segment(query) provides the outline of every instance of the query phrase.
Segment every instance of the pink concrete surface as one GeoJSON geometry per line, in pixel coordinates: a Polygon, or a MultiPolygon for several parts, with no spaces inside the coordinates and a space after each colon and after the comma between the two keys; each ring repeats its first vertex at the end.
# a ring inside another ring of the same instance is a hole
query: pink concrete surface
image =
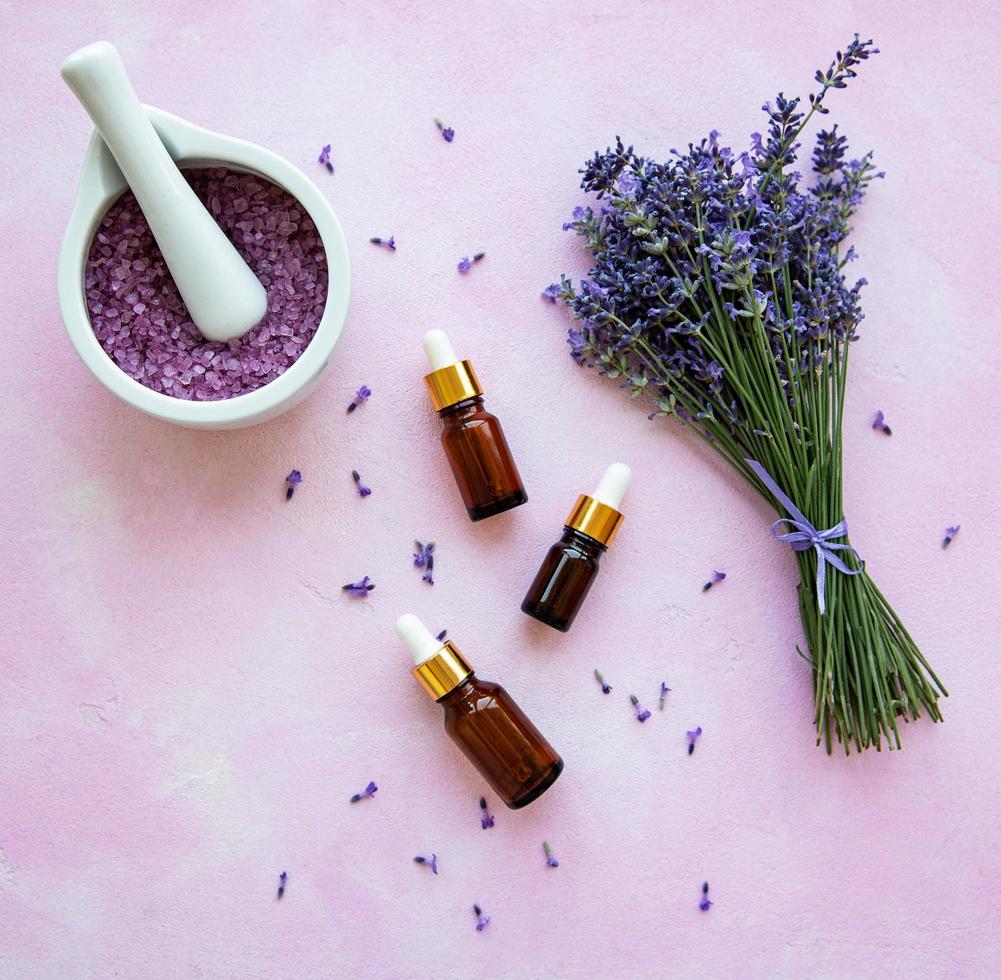
{"type": "Polygon", "coordinates": [[[25,4],[4,0],[0,270],[5,330],[3,643],[0,664],[0,977],[984,977],[1001,973],[997,606],[998,475],[997,234],[1000,221],[996,5],[565,2],[222,3],[130,2],[25,4]],[[767,537],[770,517],[706,451],[567,358],[562,314],[537,296],[560,271],[582,272],[585,259],[559,225],[578,200],[576,167],[619,133],[657,156],[716,127],[737,144],[763,123],[758,106],[779,89],[799,94],[855,29],[875,36],[883,52],[830,106],[857,149],[873,147],[888,176],[868,200],[855,237],[868,287],[864,338],[855,349],[846,432],[848,514],[854,541],[950,689],[943,725],[909,725],[903,752],[829,758],[814,746],[790,555],[767,537]],[[330,197],[353,247],[355,299],[330,380],[291,415],[246,432],[193,433],[145,419],[104,391],[78,361],[60,327],[54,268],[90,126],[56,73],[64,55],[97,37],[117,42],[145,101],[272,148],[306,168],[330,197]],[[448,631],[488,678],[503,681],[567,759],[564,777],[536,804],[481,831],[476,800],[485,787],[440,730],[440,711],[414,684],[391,623],[405,609],[448,631]],[[469,525],[446,470],[422,384],[421,332],[442,325],[475,363],[515,451],[532,499],[526,507],[481,525],[469,525]],[[517,611],[527,583],[575,497],[618,457],[636,470],[623,531],[572,634],[558,636],[517,611]],[[413,537],[436,541],[438,583],[430,589],[409,562],[413,537]],[[652,707],[662,678],[673,687],[667,711],[638,726],[626,698],[633,691],[652,707]],[[343,598],[339,585],[368,573],[378,585],[367,603],[343,598]],[[343,410],[362,381],[376,394],[351,418],[343,410]],[[306,480],[286,505],[282,477],[295,465],[306,480]],[[455,261],[479,249],[488,257],[464,278],[455,261]],[[374,778],[378,797],[350,807],[347,798],[374,778]],[[411,860],[433,850],[442,864],[437,878],[411,860]],[[893,438],[869,430],[874,409],[885,410],[893,438]],[[353,466],[375,489],[365,501],[352,492],[353,466]],[[395,255],[366,244],[373,234],[397,236],[395,255]],[[706,733],[689,758],[683,732],[698,723],[706,733]],[[729,577],[708,595],[699,588],[714,567],[729,577]],[[431,124],[436,114],[457,130],[448,146],[431,124]],[[473,901],[493,918],[485,932],[474,932],[473,901]],[[598,666],[615,687],[603,698],[590,675],[598,666]],[[314,163],[330,141],[336,176],[314,163]],[[940,534],[952,522],[963,530],[946,552],[940,534]],[[542,840],[552,842],[561,867],[545,867],[542,840]],[[290,875],[284,900],[274,899],[279,871],[290,875]],[[697,910],[703,878],[715,907],[697,910]]]}

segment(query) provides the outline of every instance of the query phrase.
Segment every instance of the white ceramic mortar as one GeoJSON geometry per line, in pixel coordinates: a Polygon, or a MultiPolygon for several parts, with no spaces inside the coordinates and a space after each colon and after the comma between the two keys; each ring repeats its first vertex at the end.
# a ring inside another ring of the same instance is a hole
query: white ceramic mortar
{"type": "Polygon", "coordinates": [[[179,399],[149,389],[123,372],[102,348],[93,331],[84,295],[84,267],[94,234],[108,209],[129,186],[99,134],[94,133],[84,161],[77,197],[62,244],[58,270],[58,294],[64,325],[79,355],[95,376],[114,394],[145,413],[182,426],[205,429],[224,429],[248,426],[279,415],[307,397],[328,370],[331,355],[346,318],[350,294],[350,265],[345,238],[334,212],[317,187],[299,169],[277,155],[253,143],[213,133],[152,106],[145,108],[155,129],[173,159],[182,168],[221,167],[254,174],[283,188],[298,201],[314,222],[325,250],[328,273],[327,301],[315,335],[298,359],[278,378],[252,392],[227,399],[203,402],[179,399]]]}

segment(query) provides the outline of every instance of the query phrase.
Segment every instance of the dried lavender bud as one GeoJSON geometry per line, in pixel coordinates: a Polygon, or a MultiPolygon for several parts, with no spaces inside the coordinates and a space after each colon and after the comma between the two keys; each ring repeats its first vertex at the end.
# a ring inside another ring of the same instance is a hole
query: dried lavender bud
{"type": "Polygon", "coordinates": [[[302,475],[298,469],[293,469],[285,479],[286,487],[286,501],[291,500],[294,494],[296,486],[302,482],[302,475]]]}
{"type": "Polygon", "coordinates": [[[701,911],[708,911],[713,904],[713,902],[707,898],[709,889],[708,882],[703,882],[702,889],[702,896],[700,900],[699,907],[701,911]]]}
{"type": "Polygon", "coordinates": [[[646,709],[639,703],[638,698],[631,693],[628,698],[636,710],[636,715],[637,719],[640,723],[644,723],[651,715],[650,711],[646,709]]]}
{"type": "Polygon", "coordinates": [[[348,583],[342,586],[342,591],[347,592],[354,598],[366,598],[371,591],[375,589],[375,584],[371,582],[369,576],[365,575],[359,582],[353,583],[348,583]]]}
{"type": "Polygon", "coordinates": [[[665,682],[661,682],[660,688],[659,705],[659,710],[663,711],[665,707],[667,695],[671,690],[665,682]]]}
{"type": "Polygon", "coordinates": [[[280,873],[279,880],[279,885],[277,891],[277,899],[281,900],[285,892],[287,880],[287,873],[284,871],[280,873]]]}
{"type": "Polygon", "coordinates": [[[702,591],[705,592],[711,589],[713,585],[723,581],[726,577],[726,573],[718,570],[713,572],[713,577],[702,586],[702,591]]]}
{"type": "Polygon", "coordinates": [[[331,145],[327,144],[322,148],[317,161],[326,168],[329,173],[334,174],[334,167],[330,159],[331,145]]]}
{"type": "Polygon", "coordinates": [[[688,754],[691,755],[694,751],[696,742],[702,733],[702,729],[699,725],[695,730],[686,731],[686,736],[689,742],[688,749],[688,754]]]}
{"type": "Polygon", "coordinates": [[[380,237],[372,237],[369,239],[371,243],[385,248],[391,251],[395,251],[396,249],[395,237],[391,236],[387,240],[380,237]]]}
{"type": "Polygon", "coordinates": [[[440,118],[436,117],[434,121],[444,140],[450,144],[453,140],[455,135],[454,130],[450,127],[446,127],[440,118]]]}
{"type": "Polygon", "coordinates": [[[477,932],[482,932],[490,921],[490,917],[485,915],[479,905],[475,904],[474,903],[473,910],[477,920],[475,928],[477,932]]]}
{"type": "Polygon", "coordinates": [[[432,853],[430,858],[422,856],[417,856],[413,859],[417,864],[430,866],[434,875],[438,875],[436,854],[432,853]]]}
{"type": "Polygon", "coordinates": [[[540,295],[544,299],[553,304],[557,302],[561,292],[561,284],[557,283],[552,283],[543,290],[540,295]]]}
{"type": "Polygon", "coordinates": [[[373,798],[378,788],[375,782],[370,781],[364,790],[355,794],[351,797],[349,802],[354,803],[366,798],[373,798]]]}
{"type": "Polygon", "coordinates": [[[559,867],[559,862],[555,857],[549,843],[544,841],[543,845],[547,866],[554,868],[559,867]]]}
{"type": "Polygon", "coordinates": [[[421,579],[430,585],[434,584],[433,574],[434,562],[433,554],[435,546],[433,542],[425,544],[415,540],[415,546],[416,550],[413,556],[413,563],[415,567],[427,569],[421,579]]]}
{"type": "Polygon", "coordinates": [[[476,253],[471,259],[465,255],[458,263],[457,268],[460,273],[467,273],[472,267],[476,263],[482,260],[485,256],[484,252],[476,253]]]}
{"type": "Polygon", "coordinates": [[[446,639],[447,631],[445,628],[436,635],[436,639],[443,642],[446,639]]]}
{"type": "Polygon", "coordinates": [[[371,488],[364,484],[358,470],[352,470],[352,478],[356,485],[359,495],[364,498],[371,494],[372,492],[371,488]]]}
{"type": "Polygon", "coordinates": [[[481,829],[488,829],[494,827],[495,819],[488,811],[487,801],[482,796],[479,801],[479,805],[481,813],[481,829]]]}
{"type": "Polygon", "coordinates": [[[594,672],[594,676],[598,683],[600,684],[602,692],[606,695],[612,691],[612,686],[606,682],[602,674],[599,670],[595,669],[594,672]]]}
{"type": "Polygon", "coordinates": [[[892,431],[889,425],[885,424],[885,417],[882,410],[877,410],[873,418],[871,426],[873,430],[881,430],[888,436],[892,435],[892,431]]]}
{"type": "Polygon", "coordinates": [[[946,530],[942,543],[942,548],[945,548],[949,545],[960,529],[960,525],[956,525],[954,526],[949,526],[946,530]]]}
{"type": "Polygon", "coordinates": [[[362,404],[368,400],[372,393],[371,389],[366,385],[362,385],[356,392],[354,398],[347,408],[348,415],[353,412],[362,404]]]}

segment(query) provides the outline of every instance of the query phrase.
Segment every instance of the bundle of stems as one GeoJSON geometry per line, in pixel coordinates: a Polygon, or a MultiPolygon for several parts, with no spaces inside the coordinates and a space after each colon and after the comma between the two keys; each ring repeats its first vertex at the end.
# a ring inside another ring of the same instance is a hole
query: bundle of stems
{"type": "Polygon", "coordinates": [[[792,535],[799,572],[799,605],[812,667],[817,740],[830,751],[836,738],[846,750],[900,746],[900,723],[922,715],[941,720],[937,699],[946,692],[901,621],[864,568],[847,538],[844,520],[842,433],[849,351],[863,317],[860,305],[863,278],[848,286],[844,270],[854,250],[843,250],[851,219],[876,173],[870,154],[848,160],[846,139],[834,128],[819,131],[813,157],[814,183],[804,190],[791,167],[799,150],[798,138],[814,116],[827,114],[826,96],[855,76],[857,66],[878,51],[859,36],[817,76],[807,111],[781,94],[764,108],[769,120],[767,138],[752,133],[750,150],[739,154],[720,144],[717,132],[662,164],[644,159],[622,144],[595,156],[582,170],[582,187],[603,202],[600,207],[578,207],[565,227],[582,235],[595,265],[576,286],[565,276],[549,295],[562,297],[577,321],[567,334],[573,358],[623,382],[632,397],[649,396],[657,416],[672,415],[710,444],[778,513],[776,536],[796,518],[806,518],[808,534],[792,535]],[[816,544],[818,532],[833,561],[828,565],[816,544]]]}

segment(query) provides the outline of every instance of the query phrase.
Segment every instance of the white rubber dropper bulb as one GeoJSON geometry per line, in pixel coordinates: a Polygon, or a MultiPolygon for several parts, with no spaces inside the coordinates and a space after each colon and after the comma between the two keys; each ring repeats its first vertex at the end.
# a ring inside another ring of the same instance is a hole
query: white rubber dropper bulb
{"type": "Polygon", "coordinates": [[[630,483],[632,474],[630,468],[624,463],[617,462],[608,466],[592,496],[592,498],[616,510],[620,509],[621,501],[630,483]]]}
{"type": "Polygon", "coordinates": [[[451,342],[446,333],[439,329],[432,329],[425,334],[423,340],[423,347],[432,371],[456,364],[458,360],[451,342]]]}
{"type": "Polygon", "coordinates": [[[444,643],[432,634],[419,617],[410,613],[400,615],[395,624],[395,631],[400,640],[407,646],[414,658],[415,664],[421,664],[435,655],[443,648],[444,643]]]}

